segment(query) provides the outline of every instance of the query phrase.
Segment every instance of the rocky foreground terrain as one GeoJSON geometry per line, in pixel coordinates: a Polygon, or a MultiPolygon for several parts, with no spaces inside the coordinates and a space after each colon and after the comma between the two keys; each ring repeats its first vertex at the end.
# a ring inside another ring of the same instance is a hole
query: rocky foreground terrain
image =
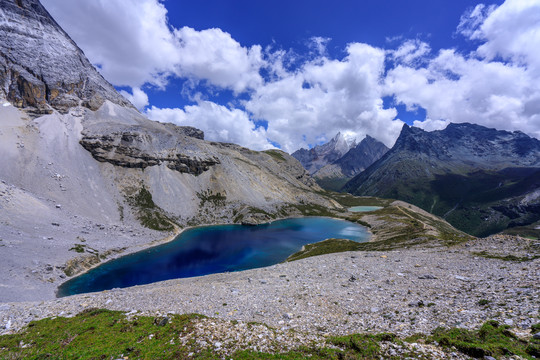
{"type": "MultiPolygon", "coordinates": [[[[430,332],[439,326],[475,329],[487,320],[493,319],[510,326],[517,334],[530,337],[529,328],[539,321],[540,287],[540,242],[508,236],[494,236],[489,238],[472,240],[452,247],[420,247],[383,252],[377,251],[349,252],[319,256],[259,269],[168,281],[147,285],[68,297],[42,302],[5,303],[0,306],[0,334],[16,332],[33,320],[54,316],[72,316],[88,308],[103,308],[125,311],[129,316],[140,315],[165,316],[169,314],[200,313],[212,318],[199,320],[196,328],[197,340],[226,353],[243,346],[266,351],[289,349],[323,340],[324,336],[360,332],[376,333],[391,332],[401,336],[430,332]],[[271,331],[265,326],[245,328],[248,322],[264,323],[275,329],[271,331]]],[[[439,350],[426,348],[434,357],[439,350]]],[[[442,353],[443,358],[452,357],[447,353],[442,353]]]]}

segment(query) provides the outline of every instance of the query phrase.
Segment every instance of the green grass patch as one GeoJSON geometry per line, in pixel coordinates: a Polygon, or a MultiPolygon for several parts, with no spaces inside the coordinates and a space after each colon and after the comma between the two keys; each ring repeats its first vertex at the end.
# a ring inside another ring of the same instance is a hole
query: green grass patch
{"type": "Polygon", "coordinates": [[[208,190],[204,191],[196,194],[197,196],[200,200],[200,207],[204,206],[207,202],[214,204],[216,206],[224,206],[227,198],[225,194],[221,194],[220,192],[214,193],[208,190]]]}
{"type": "Polygon", "coordinates": [[[348,193],[338,193],[328,192],[323,195],[330,197],[336,201],[341,205],[345,207],[362,206],[378,206],[385,207],[390,205],[394,200],[390,199],[383,199],[375,197],[363,196],[355,196],[348,193]]]}
{"type": "Polygon", "coordinates": [[[287,262],[298,260],[309,257],[333,253],[343,252],[350,251],[355,251],[359,249],[359,243],[351,240],[343,239],[327,239],[320,242],[305,245],[302,250],[293,254],[286,259],[287,262]]]}
{"type": "MultiPolygon", "coordinates": [[[[266,220],[270,221],[277,218],[277,214],[273,213],[270,213],[262,209],[255,207],[251,207],[251,206],[247,208],[247,211],[243,211],[235,215],[233,215],[233,222],[236,223],[241,223],[245,218],[249,219],[250,215],[259,214],[264,216],[262,218],[266,218],[266,220]]],[[[264,219],[262,220],[265,221],[264,219]]]]}
{"type": "MultiPolygon", "coordinates": [[[[194,340],[195,322],[205,317],[197,314],[171,315],[167,317],[134,316],[129,319],[121,312],[102,309],[89,309],[71,318],[55,317],[32,322],[19,333],[0,336],[0,359],[116,359],[120,358],[139,359],[210,359],[225,358],[210,345],[204,347],[193,340],[181,344],[180,339],[189,335],[194,340]]],[[[226,358],[237,359],[283,359],[287,360],[300,359],[379,359],[385,355],[381,350],[381,342],[390,342],[403,346],[403,341],[432,343],[436,342],[449,351],[459,351],[473,357],[493,356],[497,358],[502,356],[517,355],[529,360],[540,355],[540,341],[533,339],[523,340],[514,335],[507,326],[502,326],[494,321],[488,321],[479,330],[449,329],[438,328],[429,336],[418,334],[403,340],[392,334],[387,333],[373,334],[352,334],[344,336],[331,336],[326,338],[326,347],[300,346],[293,350],[279,353],[268,353],[249,350],[238,350],[226,358]]],[[[405,354],[412,358],[417,358],[416,354],[405,354]]]]}
{"type": "Polygon", "coordinates": [[[120,221],[123,222],[124,220],[124,207],[122,205],[118,204],[117,205],[120,218],[120,221]]]}
{"type": "Polygon", "coordinates": [[[171,341],[178,342],[179,336],[191,330],[192,320],[201,317],[200,315],[175,315],[165,324],[150,317],[138,317],[128,321],[123,313],[109,310],[90,309],[72,318],[49,318],[33,322],[21,333],[12,335],[5,335],[0,337],[0,358],[5,359],[13,358],[36,359],[50,358],[55,359],[114,359],[124,357],[146,359],[175,359],[186,358],[189,352],[194,350],[184,347],[171,345],[171,341]]]}
{"type": "Polygon", "coordinates": [[[153,209],[157,207],[153,201],[151,193],[143,186],[133,197],[134,205],[142,209],[153,209]]]}
{"type": "Polygon", "coordinates": [[[240,223],[242,222],[244,218],[244,214],[241,213],[237,215],[233,218],[233,222],[236,223],[240,223]]]}
{"type": "Polygon", "coordinates": [[[139,190],[132,195],[126,197],[127,202],[136,210],[136,215],[140,223],[147,228],[160,231],[173,231],[175,222],[168,217],[163,210],[154,203],[151,193],[143,186],[139,190]]]}
{"type": "Polygon", "coordinates": [[[333,344],[345,349],[345,352],[352,353],[357,356],[351,358],[351,359],[358,358],[364,358],[373,359],[378,357],[381,351],[378,339],[374,335],[360,334],[355,334],[351,335],[331,338],[331,341],[333,344]]]}
{"type": "Polygon", "coordinates": [[[451,329],[437,328],[427,340],[431,342],[435,341],[444,347],[450,348],[454,347],[464,354],[477,358],[482,358],[486,356],[498,357],[503,356],[519,355],[527,359],[533,359],[533,356],[540,356],[540,340],[531,339],[528,341],[519,338],[510,331],[508,326],[504,325],[500,325],[495,321],[488,321],[478,330],[473,331],[455,328],[451,329]]]}
{"type": "Polygon", "coordinates": [[[275,215],[271,214],[264,210],[259,208],[253,207],[249,207],[249,213],[256,214],[263,214],[273,219],[275,218],[275,215]]]}
{"type": "Polygon", "coordinates": [[[505,261],[521,262],[525,262],[534,260],[540,258],[540,256],[538,255],[526,256],[504,255],[495,254],[489,253],[486,251],[482,251],[478,252],[472,252],[474,255],[486,258],[493,259],[497,259],[505,261]]]}
{"type": "Polygon", "coordinates": [[[427,236],[422,236],[412,237],[408,235],[398,235],[390,237],[383,240],[379,240],[371,242],[359,243],[358,251],[387,251],[411,247],[432,242],[435,242],[436,238],[427,236]]]}
{"type": "MultiPolygon", "coordinates": [[[[74,251],[78,253],[84,253],[86,252],[93,255],[99,256],[99,251],[85,244],[74,244],[74,246],[68,250],[70,251],[74,251]]],[[[79,241],[85,242],[86,240],[82,239],[84,238],[77,238],[81,240],[79,241]]]]}
{"type": "Polygon", "coordinates": [[[150,229],[161,231],[170,231],[175,230],[171,220],[165,215],[159,211],[153,211],[151,212],[144,212],[139,214],[139,219],[142,225],[150,229]]]}
{"type": "MultiPolygon", "coordinates": [[[[223,358],[223,354],[216,353],[212,347],[201,347],[193,339],[182,345],[178,339],[194,332],[194,321],[204,317],[196,314],[180,315],[173,315],[167,318],[156,318],[138,315],[128,320],[122,312],[99,309],[89,309],[71,318],[49,318],[32,322],[22,331],[16,334],[0,336],[0,359],[115,359],[119,358],[140,359],[212,359],[223,358]]],[[[355,335],[329,338],[328,342],[340,348],[301,346],[294,350],[275,354],[248,350],[240,350],[226,358],[239,359],[335,359],[377,359],[380,352],[379,341],[389,341],[395,337],[386,334],[374,335],[355,335]]]]}
{"type": "Polygon", "coordinates": [[[84,253],[86,245],[82,244],[75,244],[71,249],[70,247],[69,251],[74,251],[78,253],[84,253]]]}
{"type": "Polygon", "coordinates": [[[286,162],[286,159],[283,152],[279,150],[267,150],[263,152],[269,155],[277,161],[280,162],[286,162]]]}
{"type": "Polygon", "coordinates": [[[325,207],[317,204],[294,204],[293,207],[300,211],[301,214],[305,216],[321,216],[334,217],[337,215],[336,214],[325,207]]]}

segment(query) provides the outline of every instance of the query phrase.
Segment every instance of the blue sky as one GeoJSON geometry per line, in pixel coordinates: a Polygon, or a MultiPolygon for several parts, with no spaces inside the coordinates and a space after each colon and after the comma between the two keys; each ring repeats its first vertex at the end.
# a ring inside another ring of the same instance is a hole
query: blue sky
{"type": "Polygon", "coordinates": [[[339,131],[359,140],[368,134],[392,146],[404,122],[430,130],[443,128],[450,122],[473,122],[502,129],[523,131],[538,138],[540,133],[540,74],[540,0],[484,1],[409,1],[395,0],[335,1],[243,1],[203,0],[199,1],[149,0],[42,0],[45,6],[108,80],[151,119],[200,127],[210,140],[235,142],[256,150],[276,146],[289,152],[327,141],[339,131]]]}
{"type": "MultiPolygon", "coordinates": [[[[417,0],[402,1],[378,0],[342,0],[334,2],[317,0],[309,1],[219,1],[179,1],[167,0],[163,2],[168,11],[170,24],[176,27],[188,26],[198,29],[217,27],[229,33],[242,44],[249,45],[258,44],[267,45],[275,41],[280,47],[301,49],[308,39],[314,36],[328,37],[333,39],[333,44],[329,48],[334,56],[342,55],[346,44],[353,42],[363,42],[383,48],[387,45],[387,39],[396,37],[413,38],[420,36],[431,41],[432,47],[436,48],[451,47],[459,44],[453,36],[462,14],[469,8],[476,6],[479,2],[475,1],[417,0]]],[[[482,2],[501,5],[502,1],[482,2]]]]}
{"type": "MultiPolygon", "coordinates": [[[[469,52],[473,49],[472,43],[461,36],[457,36],[456,31],[461,16],[465,11],[477,5],[479,1],[415,0],[409,1],[347,0],[330,3],[326,0],[304,1],[224,1],[220,0],[196,1],[183,1],[167,0],[162,2],[167,9],[170,26],[177,28],[187,26],[197,29],[219,28],[231,34],[235,40],[245,46],[259,44],[264,47],[271,46],[282,49],[292,49],[299,55],[309,57],[311,37],[329,38],[327,49],[329,56],[338,59],[344,57],[347,44],[354,42],[360,42],[383,48],[397,48],[404,39],[424,39],[435,50],[443,48],[454,48],[469,52]]],[[[181,86],[178,80],[172,82],[168,92],[148,90],[150,104],[162,107],[178,106],[193,103],[189,99],[183,98],[179,99],[177,95],[181,86]]],[[[416,119],[425,117],[425,111],[406,111],[404,105],[397,105],[399,117],[410,125],[416,119]]],[[[222,91],[220,100],[230,100],[230,94],[222,91]]],[[[491,1],[482,3],[500,5],[503,1],[491,1]]],[[[386,98],[386,102],[390,104],[392,98],[386,98]]]]}

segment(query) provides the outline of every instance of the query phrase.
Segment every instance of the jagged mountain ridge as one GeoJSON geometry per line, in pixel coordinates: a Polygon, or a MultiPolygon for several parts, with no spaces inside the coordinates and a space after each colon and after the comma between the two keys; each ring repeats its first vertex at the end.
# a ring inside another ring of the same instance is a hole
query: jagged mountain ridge
{"type": "Polygon", "coordinates": [[[64,112],[71,107],[80,105],[96,111],[106,100],[124,106],[133,106],[118,93],[94,68],[77,45],[61,28],[37,0],[0,0],[0,71],[0,90],[11,103],[20,108],[32,108],[37,115],[51,113],[53,109],[64,112]]]}
{"type": "Polygon", "coordinates": [[[529,224],[540,218],[540,141],[518,131],[512,132],[496,130],[473,124],[449,124],[445,130],[429,132],[405,125],[393,148],[380,159],[345,185],[344,190],[359,195],[368,195],[395,198],[409,202],[444,218],[457,228],[479,236],[503,230],[509,226],[529,224]]]}
{"type": "Polygon", "coordinates": [[[291,154],[294,157],[299,161],[310,174],[313,174],[326,165],[332,163],[340,158],[348,152],[352,148],[356,146],[356,140],[348,141],[340,131],[329,142],[315,146],[309,150],[304,148],[297,150],[291,154]]]}
{"type": "Polygon", "coordinates": [[[119,252],[131,252],[146,246],[153,240],[162,239],[173,230],[192,225],[223,223],[259,223],[283,216],[298,215],[307,207],[338,209],[340,205],[316,193],[321,189],[296,159],[278,150],[258,152],[236,145],[205,141],[201,130],[151,121],[144,117],[103,79],[73,42],[49,15],[37,0],[0,1],[1,30],[0,53],[0,186],[0,237],[2,246],[0,272],[11,275],[3,280],[0,301],[30,300],[54,296],[56,284],[66,273],[73,274],[119,252]]]}
{"type": "Polygon", "coordinates": [[[326,165],[312,175],[322,187],[329,190],[339,190],[349,180],[364,170],[377,160],[381,158],[389,149],[382,143],[372,137],[367,135],[360,143],[353,147],[343,156],[330,164],[326,165]]]}

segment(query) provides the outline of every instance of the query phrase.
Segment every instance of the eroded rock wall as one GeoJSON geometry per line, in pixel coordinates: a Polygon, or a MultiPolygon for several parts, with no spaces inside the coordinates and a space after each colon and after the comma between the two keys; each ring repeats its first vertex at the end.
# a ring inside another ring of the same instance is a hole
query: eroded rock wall
{"type": "Polygon", "coordinates": [[[81,105],[93,110],[98,109],[106,99],[123,106],[133,106],[118,93],[95,69],[89,62],[82,51],[59,26],[37,0],[0,0],[0,92],[14,105],[20,108],[30,108],[35,114],[49,114],[54,109],[65,113],[71,107],[81,105]]]}

